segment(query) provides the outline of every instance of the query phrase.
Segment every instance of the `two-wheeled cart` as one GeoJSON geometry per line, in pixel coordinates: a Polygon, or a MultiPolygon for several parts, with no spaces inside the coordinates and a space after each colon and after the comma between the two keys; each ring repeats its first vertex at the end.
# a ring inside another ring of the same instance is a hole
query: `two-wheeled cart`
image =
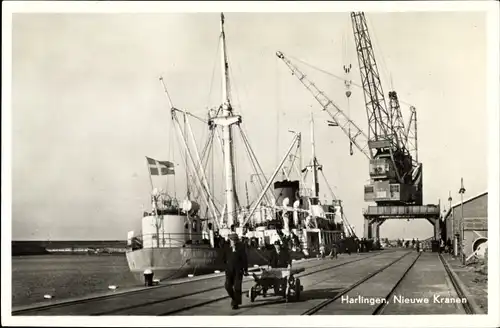
{"type": "Polygon", "coordinates": [[[275,295],[285,297],[286,302],[293,301],[298,301],[303,287],[300,283],[300,279],[295,277],[295,275],[306,270],[303,268],[294,268],[291,267],[287,268],[270,268],[266,269],[262,268],[260,272],[252,273],[255,283],[248,292],[248,296],[253,303],[259,294],[266,298],[268,289],[273,289],[275,295]]]}

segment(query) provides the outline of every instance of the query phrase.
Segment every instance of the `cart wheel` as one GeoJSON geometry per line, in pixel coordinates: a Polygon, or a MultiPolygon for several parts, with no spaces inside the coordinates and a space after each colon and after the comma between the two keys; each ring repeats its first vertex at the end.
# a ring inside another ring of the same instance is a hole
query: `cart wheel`
{"type": "Polygon", "coordinates": [[[298,301],[300,300],[300,295],[302,288],[302,287],[300,283],[300,279],[296,279],[295,282],[295,300],[298,301]]]}
{"type": "Polygon", "coordinates": [[[293,301],[293,296],[295,296],[291,294],[293,294],[293,286],[289,284],[288,283],[285,287],[284,294],[285,300],[287,303],[293,301]]]}
{"type": "Polygon", "coordinates": [[[280,294],[280,283],[276,282],[274,286],[274,290],[275,296],[279,296],[280,294]]]}
{"type": "Polygon", "coordinates": [[[254,302],[256,297],[256,292],[254,287],[251,287],[248,293],[250,295],[248,295],[250,299],[251,302],[254,302]]]}

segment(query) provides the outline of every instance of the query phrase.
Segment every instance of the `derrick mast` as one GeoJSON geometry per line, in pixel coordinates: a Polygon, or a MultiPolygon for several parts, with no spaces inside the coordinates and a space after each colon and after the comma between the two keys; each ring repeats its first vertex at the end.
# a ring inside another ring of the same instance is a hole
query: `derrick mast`
{"type": "Polygon", "coordinates": [[[221,40],[222,84],[222,103],[219,112],[222,112],[222,115],[218,115],[209,120],[210,127],[221,126],[223,134],[223,146],[225,181],[226,210],[227,214],[226,226],[228,228],[236,222],[238,199],[235,191],[236,187],[234,160],[234,149],[232,131],[232,125],[241,123],[241,116],[233,114],[230,98],[229,67],[226,51],[226,43],[224,27],[224,16],[222,12],[220,18],[221,40]]]}
{"type": "MultiPolygon", "coordinates": [[[[224,155],[225,177],[226,175],[225,187],[227,211],[227,222],[228,226],[232,225],[236,220],[236,199],[235,186],[234,163],[234,150],[232,134],[232,127],[230,123],[222,126],[223,134],[224,155]]],[[[223,78],[222,79],[222,116],[229,119],[232,115],[232,108],[229,96],[229,77],[225,38],[224,23],[224,16],[221,12],[220,30],[221,28],[221,47],[222,53],[221,57],[223,78]]]]}

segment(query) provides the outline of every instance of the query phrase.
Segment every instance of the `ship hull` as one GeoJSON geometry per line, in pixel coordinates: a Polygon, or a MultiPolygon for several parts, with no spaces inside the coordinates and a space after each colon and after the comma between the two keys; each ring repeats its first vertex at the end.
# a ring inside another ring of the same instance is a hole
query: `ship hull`
{"type": "MultiPolygon", "coordinates": [[[[217,270],[224,271],[225,267],[223,260],[223,249],[219,248],[185,247],[174,247],[170,248],[145,248],[127,252],[126,255],[130,270],[138,282],[144,283],[144,278],[143,274],[146,269],[151,269],[154,274],[154,279],[163,280],[167,280],[186,277],[190,274],[199,275],[213,273],[217,270]]],[[[267,264],[269,256],[269,250],[252,248],[248,248],[247,253],[249,268],[255,265],[263,265],[267,264]]],[[[298,260],[305,257],[303,253],[299,252],[291,252],[292,259],[298,260]]]]}

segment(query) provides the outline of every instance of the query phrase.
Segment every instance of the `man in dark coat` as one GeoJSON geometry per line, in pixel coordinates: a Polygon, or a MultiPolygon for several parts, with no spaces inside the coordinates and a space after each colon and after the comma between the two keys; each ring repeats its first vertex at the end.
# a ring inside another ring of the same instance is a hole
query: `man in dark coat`
{"type": "Polygon", "coordinates": [[[272,251],[270,255],[269,262],[269,266],[271,266],[271,268],[287,268],[290,264],[291,266],[291,260],[290,255],[287,249],[281,247],[281,243],[277,240],[274,244],[274,248],[275,247],[272,251]]]}
{"type": "Polygon", "coordinates": [[[242,290],[242,283],[243,275],[248,275],[248,261],[245,246],[238,241],[238,236],[235,232],[229,235],[230,246],[225,249],[224,256],[224,262],[226,265],[225,276],[226,274],[225,287],[228,294],[231,298],[231,305],[233,309],[237,309],[242,302],[241,298],[242,290]]]}
{"type": "Polygon", "coordinates": [[[333,260],[334,257],[335,259],[338,258],[338,251],[339,247],[338,245],[339,241],[334,241],[332,245],[332,250],[331,248],[330,256],[333,260]]]}

